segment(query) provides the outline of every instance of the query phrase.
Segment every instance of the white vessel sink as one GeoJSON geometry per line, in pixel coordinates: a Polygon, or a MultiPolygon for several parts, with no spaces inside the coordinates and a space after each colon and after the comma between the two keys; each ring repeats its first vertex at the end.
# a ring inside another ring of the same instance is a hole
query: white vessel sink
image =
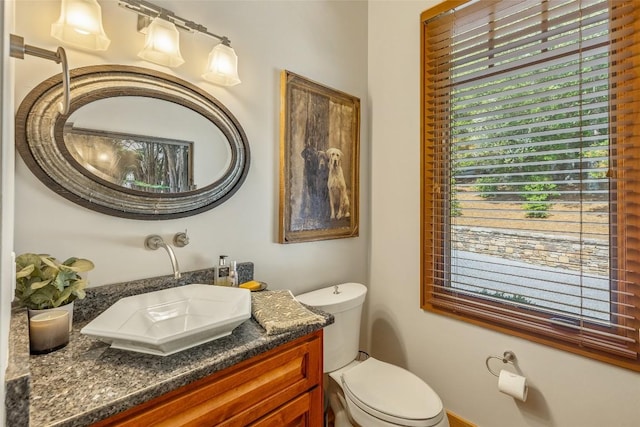
{"type": "Polygon", "coordinates": [[[224,287],[200,284],[192,284],[158,291],[122,298],[85,326],[80,332],[108,343],[114,348],[165,356],[229,335],[240,324],[251,317],[251,290],[233,287],[224,287]]]}

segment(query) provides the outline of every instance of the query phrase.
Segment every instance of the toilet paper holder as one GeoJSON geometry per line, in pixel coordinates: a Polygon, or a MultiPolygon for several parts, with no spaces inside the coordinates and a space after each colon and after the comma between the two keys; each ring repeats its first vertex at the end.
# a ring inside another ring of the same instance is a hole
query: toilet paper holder
{"type": "Polygon", "coordinates": [[[489,363],[491,359],[501,360],[505,364],[509,363],[515,367],[516,355],[511,351],[505,351],[502,357],[498,356],[491,355],[486,358],[485,364],[489,372],[496,377],[499,377],[499,373],[497,373],[493,370],[491,368],[489,363]]]}

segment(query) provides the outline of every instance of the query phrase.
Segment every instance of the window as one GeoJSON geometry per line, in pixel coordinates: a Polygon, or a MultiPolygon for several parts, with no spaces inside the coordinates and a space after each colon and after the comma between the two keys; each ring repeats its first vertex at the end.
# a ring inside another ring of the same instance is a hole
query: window
{"type": "Polygon", "coordinates": [[[639,371],[640,283],[640,144],[637,124],[640,92],[637,34],[640,18],[635,1],[579,0],[531,1],[496,0],[492,1],[448,1],[422,14],[422,308],[639,371]]]}

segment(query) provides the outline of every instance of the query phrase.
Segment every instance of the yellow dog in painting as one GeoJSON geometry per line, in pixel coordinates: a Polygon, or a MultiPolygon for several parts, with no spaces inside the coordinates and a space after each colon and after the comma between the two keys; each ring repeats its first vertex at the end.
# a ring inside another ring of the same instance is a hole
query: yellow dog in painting
{"type": "Polygon", "coordinates": [[[346,184],[342,167],[342,159],[343,155],[342,151],[336,148],[330,148],[325,151],[329,161],[329,173],[327,183],[329,192],[329,196],[331,219],[339,219],[350,216],[350,203],[346,184]]]}

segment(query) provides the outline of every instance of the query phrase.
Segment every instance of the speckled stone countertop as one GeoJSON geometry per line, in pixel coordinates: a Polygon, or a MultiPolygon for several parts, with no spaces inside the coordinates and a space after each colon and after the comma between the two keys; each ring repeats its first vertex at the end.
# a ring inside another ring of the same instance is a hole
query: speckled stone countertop
{"type": "Polygon", "coordinates": [[[124,294],[134,294],[189,283],[206,283],[210,270],[184,274],[180,282],[164,277],[88,289],[87,299],[77,302],[70,342],[65,348],[46,355],[29,356],[27,316],[25,310],[15,310],[12,317],[8,368],[6,378],[6,395],[7,425],[12,427],[85,426],[115,414],[295,339],[315,331],[333,322],[333,316],[319,312],[327,319],[325,325],[301,326],[282,334],[268,336],[263,328],[252,318],[239,325],[231,335],[172,355],[164,357],[113,349],[99,340],[80,334],[80,329],[124,294]]]}

